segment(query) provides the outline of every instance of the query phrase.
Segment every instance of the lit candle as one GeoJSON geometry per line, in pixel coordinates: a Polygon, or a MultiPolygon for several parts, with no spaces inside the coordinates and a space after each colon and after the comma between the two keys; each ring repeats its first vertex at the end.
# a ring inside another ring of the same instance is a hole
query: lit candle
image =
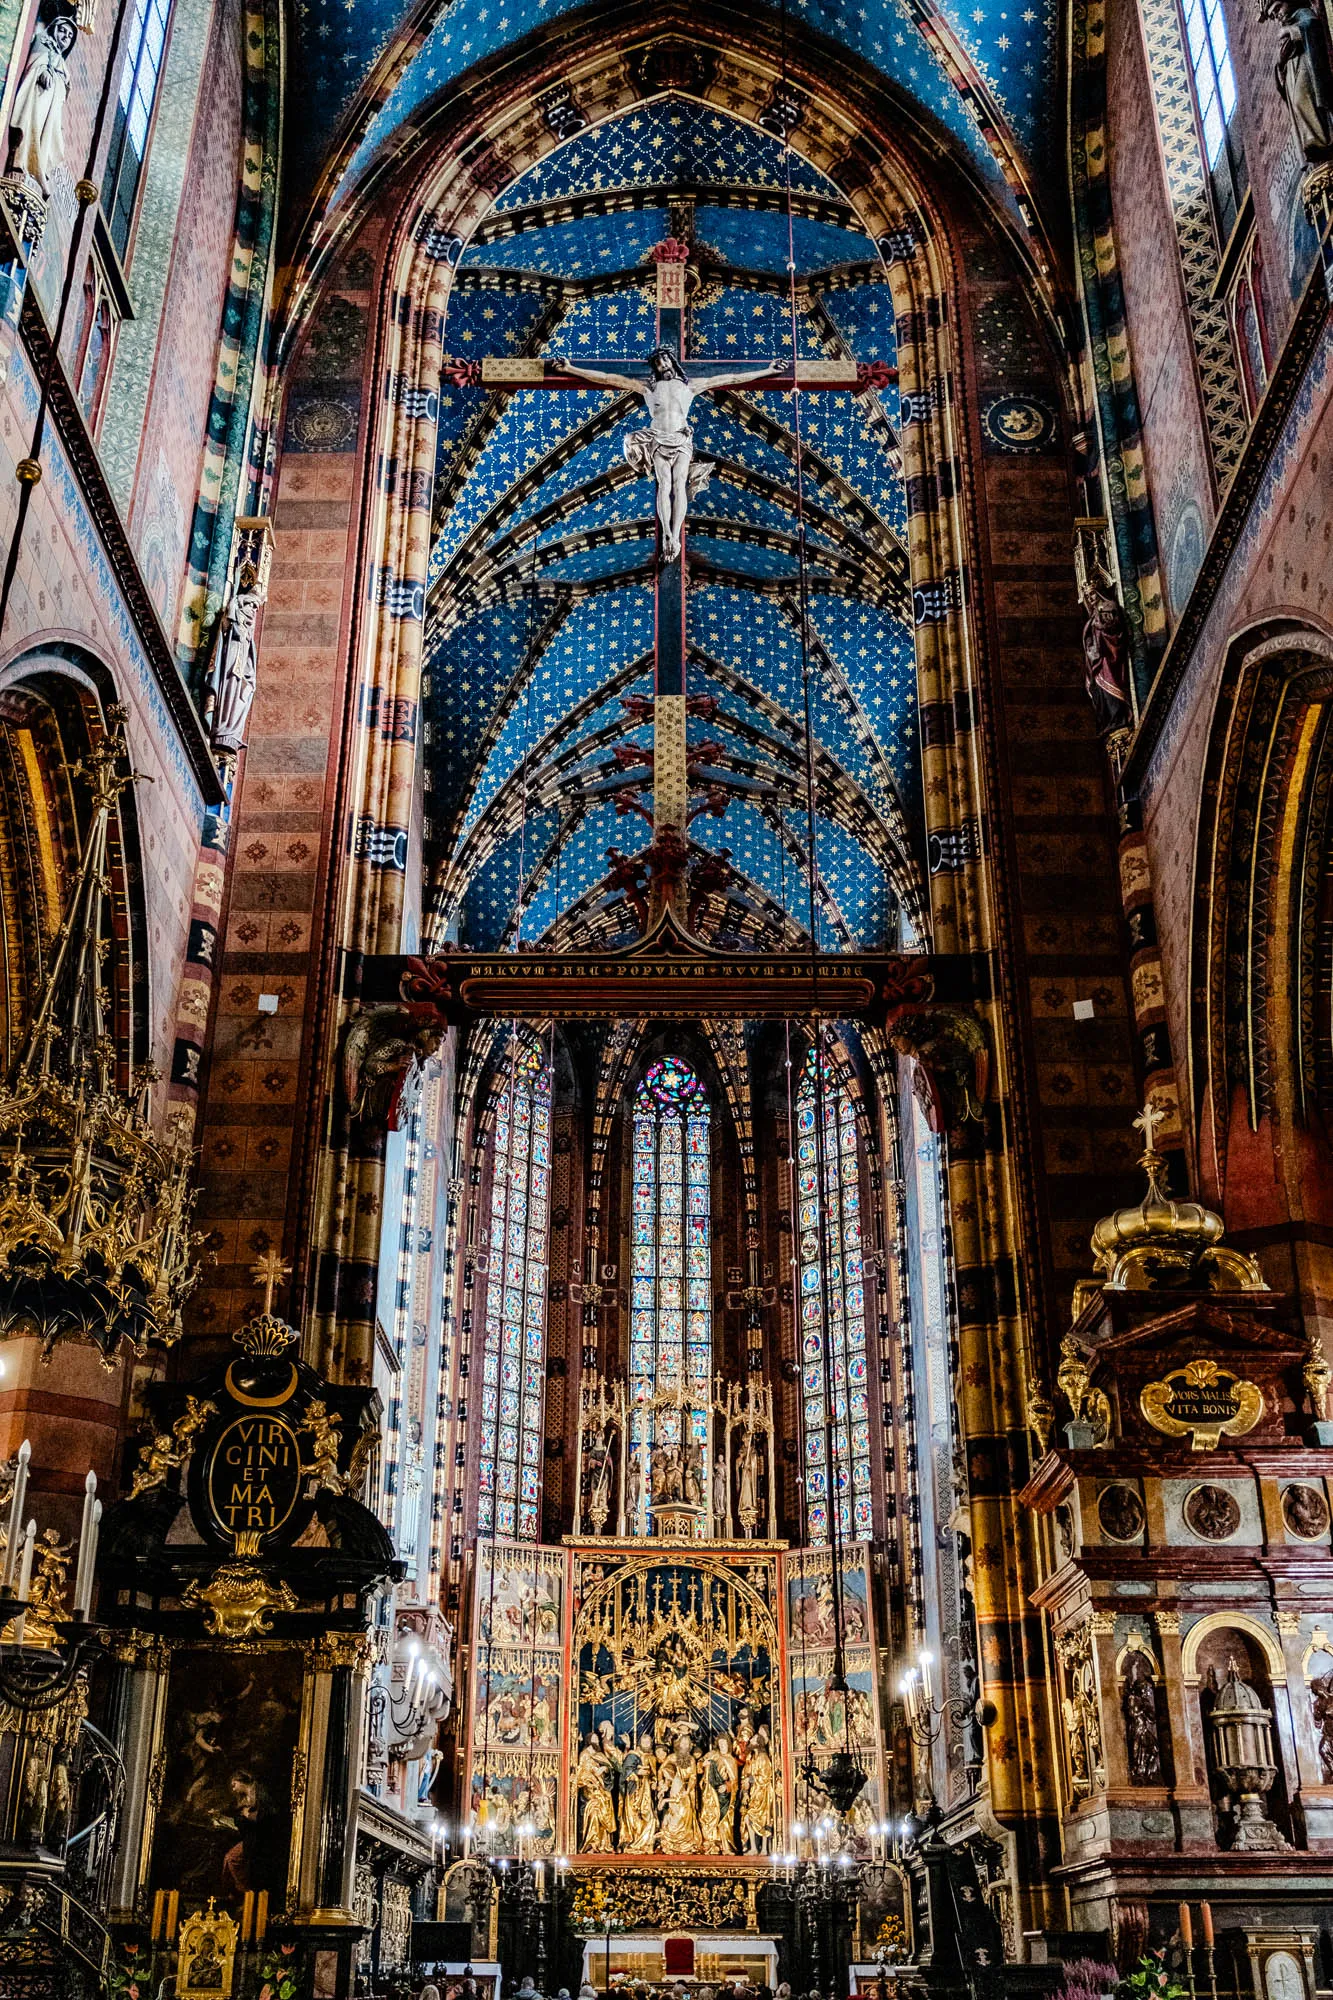
{"type": "Polygon", "coordinates": [[[1179,1906],[1179,1922],[1181,1941],[1187,1950],[1193,1949],[1193,1941],[1192,1924],[1190,1906],[1183,1901],[1179,1906]]]}
{"type": "Polygon", "coordinates": [[[920,1657],[922,1685],[926,1705],[930,1706],[933,1701],[933,1691],[930,1670],[932,1663],[932,1655],[928,1652],[923,1652],[920,1657]]]}
{"type": "MultiPolygon", "coordinates": [[[[24,1532],[22,1552],[16,1589],[18,1598],[26,1602],[30,1586],[36,1531],[35,1519],[30,1519],[24,1532]]],[[[15,1623],[15,1642],[23,1644],[26,1619],[26,1614],[20,1614],[15,1623]]]]}
{"type": "Polygon", "coordinates": [[[7,1544],[0,1586],[7,1594],[13,1585],[21,1536],[20,1527],[28,1477],[31,1448],[29,1441],[25,1439],[19,1449],[7,1527],[7,1544]]]}
{"type": "Polygon", "coordinates": [[[1205,1945],[1211,1950],[1214,1944],[1213,1918],[1210,1903],[1202,1902],[1200,1906],[1200,1914],[1202,1934],[1205,1945]]]}
{"type": "Polygon", "coordinates": [[[91,1564],[95,1549],[95,1532],[93,1522],[93,1513],[98,1504],[96,1500],[97,1481],[95,1473],[90,1469],[86,1475],[85,1490],[73,1600],[73,1614],[76,1620],[85,1616],[91,1595],[91,1564]]]}

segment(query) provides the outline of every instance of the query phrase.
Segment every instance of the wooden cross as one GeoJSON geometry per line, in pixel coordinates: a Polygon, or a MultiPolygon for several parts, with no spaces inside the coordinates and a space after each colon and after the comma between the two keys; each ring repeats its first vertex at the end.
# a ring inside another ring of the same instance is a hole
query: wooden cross
{"type": "MultiPolygon", "coordinates": [[[[682,533],[680,556],[665,562],[659,528],[655,584],[652,843],[640,856],[617,860],[613,872],[650,929],[668,906],[687,928],[688,895],[687,876],[690,777],[687,750],[686,552],[682,533]],[[637,886],[646,866],[651,884],[647,906],[637,886]]],[[[504,389],[586,390],[588,383],[558,363],[530,357],[488,357],[476,362],[444,361],[441,377],[457,385],[504,389]]],[[[883,362],[860,366],[853,361],[800,359],[794,356],[792,368],[759,376],[746,385],[755,390],[850,391],[857,393],[885,387],[898,372],[883,362]]],[[[686,351],[686,271],[690,245],[671,236],[653,250],[657,273],[657,347],[669,349],[683,363],[686,351]]],[[[710,376],[734,377],[738,369],[765,365],[734,360],[690,363],[689,380],[706,386],[710,376]]]]}
{"type": "Polygon", "coordinates": [[[252,1267],[251,1275],[256,1286],[264,1289],[264,1315],[271,1314],[274,1289],[285,1282],[291,1273],[291,1266],[283,1261],[276,1250],[270,1249],[252,1267]]]}

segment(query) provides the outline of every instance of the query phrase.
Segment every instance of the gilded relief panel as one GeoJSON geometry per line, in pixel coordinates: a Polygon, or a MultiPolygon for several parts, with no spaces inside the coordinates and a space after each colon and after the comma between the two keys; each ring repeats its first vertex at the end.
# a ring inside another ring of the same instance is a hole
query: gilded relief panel
{"type": "Polygon", "coordinates": [[[657,1544],[652,1553],[608,1560],[605,1551],[575,1558],[578,1596],[571,1669],[577,1740],[569,1745],[574,1777],[569,1808],[569,1847],[576,1855],[753,1856],[769,1853],[782,1818],[783,1726],[773,1687],[779,1664],[777,1559],[744,1553],[681,1557],[657,1544]]]}
{"type": "Polygon", "coordinates": [[[817,1775],[836,1751],[850,1749],[864,1764],[868,1779],[848,1818],[859,1840],[868,1840],[869,1827],[881,1818],[882,1779],[877,1716],[868,1548],[860,1543],[844,1550],[842,1560],[842,1605],[847,1693],[834,1687],[835,1608],[831,1556],[827,1548],[795,1552],[784,1557],[791,1734],[795,1816],[799,1821],[817,1818],[823,1810],[817,1775]]]}
{"type": "Polygon", "coordinates": [[[560,1767],[567,1559],[563,1551],[518,1543],[490,1542],[478,1544],[472,1629],[475,1636],[470,1727],[468,1796],[474,1842],[487,1855],[554,1854],[563,1807],[560,1767]]]}

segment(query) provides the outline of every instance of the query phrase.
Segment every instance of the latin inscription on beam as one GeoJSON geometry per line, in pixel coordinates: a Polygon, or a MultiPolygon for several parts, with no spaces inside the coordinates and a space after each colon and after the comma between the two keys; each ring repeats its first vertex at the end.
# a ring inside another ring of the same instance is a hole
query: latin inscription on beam
{"type": "Polygon", "coordinates": [[[428,957],[374,956],[363,961],[346,997],[370,1006],[403,1005],[423,1024],[462,1025],[476,1019],[547,1018],[613,1019],[637,1014],[771,1018],[811,1015],[879,1022],[934,1002],[966,1002],[986,997],[990,985],[985,962],[966,957],[865,953],[820,957],[792,954],[728,954],[701,947],[677,927],[668,911],[647,941],[623,953],[524,954],[447,952],[428,957]]]}

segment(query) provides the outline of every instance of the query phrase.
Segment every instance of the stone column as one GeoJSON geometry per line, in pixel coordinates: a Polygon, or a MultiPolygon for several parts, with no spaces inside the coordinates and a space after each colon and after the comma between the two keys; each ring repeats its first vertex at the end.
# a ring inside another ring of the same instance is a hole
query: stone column
{"type": "Polygon", "coordinates": [[[163,1760],[158,1747],[166,1697],[170,1654],[159,1642],[129,1636],[116,1649],[116,1678],[112,1697],[109,1730],[123,1760],[126,1783],[110,1885],[109,1907],[113,1917],[134,1917],[140,1891],[147,1881],[149,1856],[160,1792],[163,1760]]]}

